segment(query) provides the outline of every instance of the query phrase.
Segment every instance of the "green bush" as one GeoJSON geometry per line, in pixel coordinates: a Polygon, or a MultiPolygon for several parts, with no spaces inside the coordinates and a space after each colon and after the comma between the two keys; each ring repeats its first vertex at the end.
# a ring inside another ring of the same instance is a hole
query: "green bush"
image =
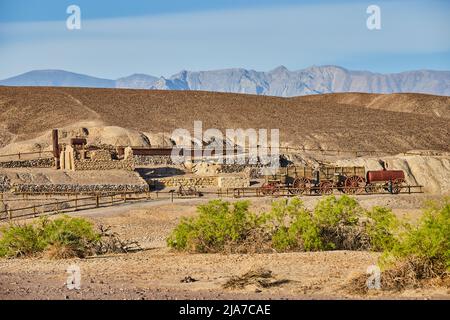
{"type": "MultiPolygon", "coordinates": [[[[277,251],[289,251],[293,250],[310,251],[347,248],[344,238],[359,232],[350,232],[358,222],[359,216],[364,212],[356,201],[348,196],[344,196],[338,199],[331,195],[319,202],[313,212],[306,209],[300,199],[294,198],[289,201],[283,200],[273,202],[271,210],[259,215],[249,212],[249,201],[238,201],[231,207],[230,203],[219,200],[214,200],[198,208],[199,216],[195,218],[183,219],[167,239],[167,243],[172,248],[194,252],[220,252],[226,247],[239,246],[256,240],[249,236],[255,233],[263,236],[258,238],[259,241],[268,241],[271,248],[277,251]],[[344,229],[339,226],[343,225],[344,229]]],[[[267,243],[259,247],[266,248],[267,243]]],[[[354,236],[350,242],[358,237],[354,236]]],[[[358,242],[356,246],[361,246],[358,242]]]]}
{"type": "Polygon", "coordinates": [[[63,216],[52,221],[45,219],[41,220],[38,227],[42,230],[44,238],[48,246],[53,246],[57,248],[65,248],[74,253],[74,256],[83,257],[91,253],[92,245],[100,240],[100,235],[94,228],[93,224],[85,219],[81,218],[74,218],[67,216],[63,216]]]}
{"type": "Polygon", "coordinates": [[[0,256],[5,257],[18,257],[27,256],[43,252],[51,248],[57,250],[51,253],[58,257],[60,251],[64,251],[66,255],[72,256],[83,257],[91,253],[92,245],[100,240],[100,234],[94,230],[93,224],[82,218],[72,218],[68,216],[63,216],[53,220],[46,218],[42,218],[34,224],[12,225],[0,229],[1,236],[0,241],[0,256]]]}
{"type": "Polygon", "coordinates": [[[249,212],[249,202],[245,201],[241,201],[237,202],[232,206],[227,202],[219,200],[213,200],[206,204],[198,206],[199,216],[196,218],[183,219],[172,233],[167,240],[169,246],[177,249],[198,252],[213,252],[223,250],[226,244],[237,243],[245,239],[249,232],[257,226],[257,220],[256,216],[249,212]]]}
{"type": "Polygon", "coordinates": [[[450,267],[450,205],[448,200],[443,206],[430,206],[424,214],[418,225],[414,226],[398,220],[391,210],[383,207],[374,207],[370,210],[364,210],[355,199],[348,196],[337,197],[329,196],[319,201],[313,210],[307,210],[300,199],[274,201],[270,211],[257,215],[249,211],[249,201],[239,201],[232,205],[227,202],[215,200],[198,207],[199,217],[183,219],[167,239],[168,245],[174,249],[195,252],[219,252],[227,248],[245,246],[255,242],[255,234],[264,236],[257,237],[257,245],[262,251],[268,248],[280,252],[296,250],[303,251],[332,250],[370,250],[383,252],[384,261],[401,259],[409,257],[429,260],[430,262],[439,261],[450,267]]]}
{"type": "Polygon", "coordinates": [[[305,209],[302,200],[295,198],[289,202],[283,201],[273,202],[272,209],[268,214],[263,214],[263,219],[266,229],[269,224],[269,233],[272,234],[272,247],[278,251],[297,250],[307,251],[320,250],[325,247],[320,238],[320,231],[318,227],[314,222],[311,213],[305,209]]]}
{"type": "Polygon", "coordinates": [[[345,195],[338,198],[332,195],[325,198],[318,202],[313,212],[316,223],[323,227],[334,227],[338,225],[348,225],[352,226],[357,224],[363,213],[363,210],[355,199],[345,195]]]}
{"type": "MultiPolygon", "coordinates": [[[[388,209],[380,208],[375,208],[367,214],[372,218],[368,229],[375,246],[384,250],[378,264],[382,267],[381,284],[383,290],[402,290],[406,288],[418,288],[432,279],[435,285],[444,285],[450,277],[450,199],[446,199],[441,205],[430,203],[419,220],[416,224],[399,223],[388,209]]],[[[367,294],[368,289],[366,283],[367,275],[361,275],[352,280],[349,284],[349,290],[367,294]]]]}
{"type": "Polygon", "coordinates": [[[409,225],[398,235],[395,243],[390,249],[385,251],[382,260],[383,264],[391,265],[398,261],[410,259],[417,259],[431,265],[439,265],[443,266],[450,271],[450,202],[447,198],[442,205],[430,204],[424,211],[423,215],[416,225],[409,225]]]}
{"type": "Polygon", "coordinates": [[[366,216],[368,219],[365,226],[365,231],[370,239],[371,246],[372,250],[377,251],[382,251],[391,250],[398,242],[396,235],[401,225],[400,221],[397,218],[390,209],[376,206],[372,208],[372,210],[366,212],[366,216]]]}
{"type": "Polygon", "coordinates": [[[28,256],[44,250],[46,246],[46,242],[40,235],[39,230],[32,225],[11,225],[11,226],[0,229],[2,236],[0,239],[0,257],[17,257],[28,256]]]}

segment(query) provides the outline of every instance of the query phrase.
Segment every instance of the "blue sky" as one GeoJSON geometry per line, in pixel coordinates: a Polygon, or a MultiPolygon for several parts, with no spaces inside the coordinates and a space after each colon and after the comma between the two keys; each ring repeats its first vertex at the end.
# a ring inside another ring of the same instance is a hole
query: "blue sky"
{"type": "Polygon", "coordinates": [[[134,73],[145,73],[157,76],[169,76],[181,70],[206,70],[238,67],[266,71],[283,64],[292,71],[314,65],[340,65],[346,68],[379,72],[398,72],[417,69],[450,70],[450,1],[440,0],[385,1],[277,0],[197,0],[147,1],[129,0],[125,1],[85,0],[0,0],[0,79],[35,69],[61,69],[108,78],[116,78],[134,73]],[[67,6],[75,4],[81,8],[82,30],[66,30],[67,6]],[[375,4],[381,8],[381,30],[368,30],[366,26],[367,6],[375,4]]]}

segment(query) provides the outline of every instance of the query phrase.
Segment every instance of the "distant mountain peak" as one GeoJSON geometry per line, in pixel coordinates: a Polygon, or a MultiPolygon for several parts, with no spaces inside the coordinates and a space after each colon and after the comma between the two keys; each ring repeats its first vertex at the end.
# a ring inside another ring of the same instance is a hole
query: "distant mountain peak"
{"type": "Polygon", "coordinates": [[[82,74],[55,69],[46,69],[42,70],[33,70],[17,76],[1,81],[0,82],[1,85],[16,86],[56,86],[79,87],[88,87],[111,88],[115,88],[115,81],[111,80],[98,78],[85,75],[82,74]]]}
{"type": "Polygon", "coordinates": [[[277,67],[270,71],[270,73],[274,73],[289,72],[289,70],[283,65],[281,65],[277,67]]]}
{"type": "Polygon", "coordinates": [[[0,85],[7,86],[59,86],[113,88],[173,90],[197,90],[265,95],[289,97],[313,94],[343,92],[387,93],[403,92],[424,93],[450,96],[450,71],[444,71],[422,70],[388,74],[375,73],[367,71],[356,71],[333,65],[313,66],[295,71],[289,71],[285,66],[281,65],[267,72],[236,68],[196,72],[184,70],[168,78],[137,73],[114,80],[103,79],[57,69],[34,70],[11,78],[0,81],[0,85]]]}

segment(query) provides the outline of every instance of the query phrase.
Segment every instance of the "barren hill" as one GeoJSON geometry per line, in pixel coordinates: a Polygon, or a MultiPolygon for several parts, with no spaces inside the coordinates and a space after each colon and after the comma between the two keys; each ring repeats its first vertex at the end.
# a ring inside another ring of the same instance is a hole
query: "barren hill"
{"type": "Polygon", "coordinates": [[[401,152],[416,149],[429,149],[450,151],[450,97],[415,94],[392,94],[388,95],[348,93],[287,98],[193,91],[170,91],[37,87],[0,87],[0,147],[10,143],[38,137],[53,128],[60,128],[89,122],[91,126],[102,127],[108,126],[110,131],[119,126],[136,134],[165,132],[168,136],[175,128],[184,128],[192,131],[194,120],[203,120],[203,129],[216,128],[223,131],[227,128],[279,128],[281,143],[297,146],[401,152]]]}

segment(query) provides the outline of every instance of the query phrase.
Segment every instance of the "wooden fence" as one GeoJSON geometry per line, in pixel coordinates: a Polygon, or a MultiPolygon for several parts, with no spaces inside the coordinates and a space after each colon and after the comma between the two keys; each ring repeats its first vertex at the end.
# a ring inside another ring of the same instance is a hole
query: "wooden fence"
{"type": "MultiPolygon", "coordinates": [[[[204,195],[215,196],[219,198],[265,197],[289,197],[300,196],[296,193],[297,189],[288,187],[278,188],[276,192],[272,194],[266,194],[262,188],[254,187],[246,188],[229,188],[219,189],[215,191],[204,191],[189,195],[181,195],[174,190],[164,191],[142,192],[111,193],[91,195],[84,195],[77,193],[65,193],[43,194],[27,193],[17,194],[22,195],[22,199],[7,199],[1,194],[0,201],[3,202],[5,209],[0,212],[0,221],[8,220],[32,218],[46,215],[112,206],[133,201],[145,201],[169,199],[173,202],[176,199],[184,198],[182,199],[197,198],[204,195]],[[23,200],[36,201],[49,200],[49,196],[65,196],[69,197],[67,200],[59,199],[52,199],[52,202],[37,204],[19,208],[9,208],[7,202],[23,200]]],[[[400,193],[407,194],[418,193],[422,193],[423,186],[417,185],[407,185],[401,187],[400,193]]],[[[311,188],[308,193],[299,195],[302,196],[321,196],[317,189],[311,188]]],[[[379,192],[375,193],[362,193],[357,195],[384,194],[390,194],[387,192],[379,192]]]]}
{"type": "MultiPolygon", "coordinates": [[[[348,154],[357,156],[368,155],[393,154],[395,153],[378,150],[365,150],[347,149],[345,150],[316,148],[300,146],[296,147],[286,146],[280,146],[277,148],[279,153],[312,152],[316,152],[325,154],[328,153],[334,155],[341,155],[348,154]]],[[[131,146],[136,155],[170,155],[172,151],[172,147],[166,147],[159,146],[145,147],[131,146]]],[[[276,147],[261,147],[263,146],[251,147],[247,147],[241,148],[228,148],[224,147],[223,151],[223,155],[231,155],[244,154],[252,152],[256,152],[260,149],[272,150],[276,147]]],[[[198,149],[179,146],[180,151],[182,147],[187,154],[191,153],[193,156],[196,151],[201,151],[201,155],[205,151],[214,154],[214,148],[208,149],[203,147],[198,149]]],[[[124,149],[124,146],[119,146],[118,149],[124,149]]]]}
{"type": "Polygon", "coordinates": [[[84,196],[77,193],[57,193],[52,195],[55,196],[67,195],[68,197],[73,196],[73,198],[65,200],[63,199],[52,199],[52,202],[48,202],[41,204],[36,204],[18,208],[9,208],[8,202],[13,201],[33,200],[36,201],[48,200],[49,194],[44,194],[22,193],[23,199],[6,199],[2,193],[1,198],[5,208],[3,211],[0,211],[0,221],[7,220],[11,221],[15,219],[23,219],[36,217],[53,214],[105,207],[121,204],[133,201],[144,201],[169,199],[173,202],[177,198],[197,198],[200,194],[189,196],[182,196],[173,191],[156,192],[146,192],[136,193],[132,192],[100,194],[84,196]],[[43,199],[42,195],[46,196],[43,199]]]}
{"type": "Polygon", "coordinates": [[[0,154],[0,162],[8,161],[21,160],[28,160],[44,158],[52,157],[54,152],[50,151],[39,151],[37,152],[22,152],[11,154],[0,154]]]}
{"type": "MultiPolygon", "coordinates": [[[[320,193],[320,187],[312,187],[307,190],[301,194],[297,193],[298,189],[291,187],[277,187],[273,193],[269,193],[262,188],[248,187],[243,188],[236,188],[220,189],[215,193],[219,197],[232,197],[236,198],[249,197],[284,197],[307,196],[326,196],[331,194],[324,194],[320,193]]],[[[408,194],[423,193],[423,186],[419,185],[406,185],[400,187],[400,194],[408,194]]],[[[349,194],[350,196],[373,195],[391,195],[391,193],[385,190],[379,190],[381,191],[367,193],[367,192],[356,193],[354,194],[349,194]]],[[[341,187],[336,186],[332,187],[333,191],[341,191],[341,187]]]]}

